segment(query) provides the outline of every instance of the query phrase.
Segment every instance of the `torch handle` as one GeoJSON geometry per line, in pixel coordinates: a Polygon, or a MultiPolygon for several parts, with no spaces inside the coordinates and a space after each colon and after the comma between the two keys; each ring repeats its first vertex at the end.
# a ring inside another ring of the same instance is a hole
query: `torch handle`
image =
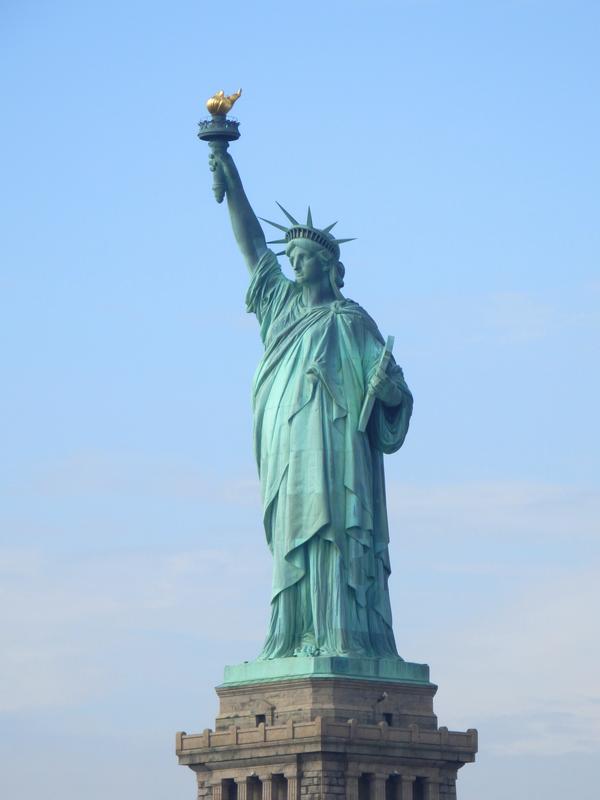
{"type": "MultiPolygon", "coordinates": [[[[225,196],[226,186],[226,182],[222,167],[219,161],[217,160],[215,169],[213,173],[213,184],[212,189],[217,203],[221,204],[225,196]]],[[[210,141],[209,145],[212,151],[217,155],[224,154],[228,148],[228,142],[224,140],[210,141]]]]}

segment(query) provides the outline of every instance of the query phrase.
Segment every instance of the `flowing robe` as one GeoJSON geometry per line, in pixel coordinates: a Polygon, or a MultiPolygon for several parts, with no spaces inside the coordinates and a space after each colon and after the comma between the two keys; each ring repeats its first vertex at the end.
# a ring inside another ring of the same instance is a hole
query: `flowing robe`
{"type": "Polygon", "coordinates": [[[261,485],[266,538],[274,560],[270,626],[260,659],[302,655],[397,656],[387,584],[390,572],[383,461],[383,453],[395,452],[403,443],[412,410],[412,397],[404,381],[401,369],[392,361],[386,373],[401,391],[402,402],[392,408],[376,400],[366,433],[356,430],[370,377],[375,373],[385,343],[372,318],[355,302],[344,299],[313,308],[304,305],[300,287],[283,275],[274,254],[267,250],[254,270],[246,299],[248,311],[256,313],[265,350],[253,383],[254,445],[261,485]]]}

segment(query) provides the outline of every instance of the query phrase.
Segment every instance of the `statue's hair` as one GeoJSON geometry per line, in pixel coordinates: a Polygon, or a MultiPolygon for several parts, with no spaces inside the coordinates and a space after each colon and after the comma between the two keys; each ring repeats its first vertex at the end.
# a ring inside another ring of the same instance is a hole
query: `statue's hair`
{"type": "Polygon", "coordinates": [[[338,260],[335,265],[335,278],[334,278],[336,286],[340,289],[344,286],[345,267],[342,262],[338,260]]]}

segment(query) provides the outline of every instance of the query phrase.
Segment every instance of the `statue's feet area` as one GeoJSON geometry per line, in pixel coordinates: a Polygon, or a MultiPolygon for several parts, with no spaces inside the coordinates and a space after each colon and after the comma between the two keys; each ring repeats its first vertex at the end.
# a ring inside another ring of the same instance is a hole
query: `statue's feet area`
{"type": "Polygon", "coordinates": [[[321,651],[315,645],[310,643],[303,644],[294,650],[294,657],[315,657],[321,654],[321,651]]]}
{"type": "MultiPolygon", "coordinates": [[[[372,657],[363,650],[347,651],[341,652],[318,647],[313,637],[305,637],[300,644],[293,652],[293,657],[306,657],[313,658],[317,657],[338,658],[367,658],[372,657]]],[[[275,658],[269,658],[268,660],[278,660],[275,658]]]]}
{"type": "MultiPolygon", "coordinates": [[[[374,658],[365,652],[360,650],[342,652],[329,650],[317,647],[314,643],[307,642],[302,644],[294,650],[293,657],[309,657],[346,658],[356,658],[360,659],[367,658],[374,658]]],[[[277,660],[276,657],[262,660],[277,660]]]]}

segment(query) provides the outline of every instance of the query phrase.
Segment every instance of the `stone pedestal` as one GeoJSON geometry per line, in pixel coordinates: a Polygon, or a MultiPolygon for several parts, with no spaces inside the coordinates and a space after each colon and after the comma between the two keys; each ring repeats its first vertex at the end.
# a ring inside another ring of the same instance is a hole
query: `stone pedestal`
{"type": "MultiPolygon", "coordinates": [[[[315,668],[316,659],[283,659],[295,662],[296,677],[252,679],[252,669],[228,668],[225,683],[216,689],[221,703],[214,730],[206,729],[200,734],[177,733],[176,749],[180,764],[190,767],[197,775],[199,800],[407,800],[456,800],[456,773],[463,764],[474,761],[477,748],[477,731],[455,732],[438,727],[432,704],[437,687],[429,682],[427,666],[406,664],[402,679],[351,676],[344,663],[344,674],[336,674],[335,663],[315,668]],[[234,682],[242,673],[250,680],[234,682]]],[[[384,667],[372,664],[372,672],[389,674],[384,667]]],[[[271,663],[271,674],[278,669],[271,663]]]]}

